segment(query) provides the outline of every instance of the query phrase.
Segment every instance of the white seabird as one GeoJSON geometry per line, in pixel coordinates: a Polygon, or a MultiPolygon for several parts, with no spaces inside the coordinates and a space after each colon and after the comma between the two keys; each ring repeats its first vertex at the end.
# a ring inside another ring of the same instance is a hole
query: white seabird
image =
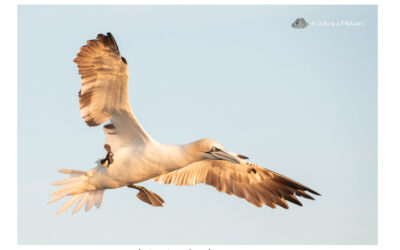
{"type": "Polygon", "coordinates": [[[54,202],[66,196],[72,196],[57,212],[58,215],[76,203],[73,213],[78,211],[86,204],[86,212],[94,205],[99,208],[101,204],[104,191],[127,186],[139,190],[137,197],[143,201],[154,206],[163,206],[164,200],[156,194],[136,184],[151,179],[164,184],[187,185],[194,185],[203,183],[214,186],[218,191],[243,198],[259,208],[264,204],[275,209],[276,205],[288,209],[287,201],[302,206],[296,196],[313,199],[307,192],[318,195],[315,191],[284,176],[247,161],[245,156],[225,151],[221,144],[211,139],[203,139],[184,145],[169,145],[158,142],[148,135],[132,113],[128,96],[128,67],[125,58],[121,57],[115,40],[110,32],[105,35],[99,34],[96,40],[89,40],[86,45],[82,46],[74,61],[78,66],[82,81],[81,89],[79,93],[80,113],[87,125],[92,126],[97,126],[109,121],[104,127],[107,154],[105,158],[97,160],[97,166],[87,172],[83,171],[62,169],[58,172],[71,175],[69,178],[51,183],[62,188],[50,194],[55,196],[49,203],[54,202]]]}

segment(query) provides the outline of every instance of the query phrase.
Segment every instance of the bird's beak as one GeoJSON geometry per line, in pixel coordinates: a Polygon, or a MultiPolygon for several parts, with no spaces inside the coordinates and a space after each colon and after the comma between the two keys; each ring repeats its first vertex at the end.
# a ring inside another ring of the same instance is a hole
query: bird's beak
{"type": "Polygon", "coordinates": [[[240,164],[239,160],[234,156],[229,153],[222,150],[218,151],[216,151],[210,152],[208,153],[210,154],[217,160],[224,160],[232,162],[238,164],[240,164]]]}

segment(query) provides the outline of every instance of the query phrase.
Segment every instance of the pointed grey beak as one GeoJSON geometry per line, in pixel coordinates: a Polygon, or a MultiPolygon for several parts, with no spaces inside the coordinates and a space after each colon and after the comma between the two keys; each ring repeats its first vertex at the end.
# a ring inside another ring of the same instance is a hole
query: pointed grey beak
{"type": "Polygon", "coordinates": [[[208,152],[217,160],[224,160],[232,162],[237,164],[241,164],[240,163],[236,157],[222,150],[218,151],[216,151],[208,152]]]}

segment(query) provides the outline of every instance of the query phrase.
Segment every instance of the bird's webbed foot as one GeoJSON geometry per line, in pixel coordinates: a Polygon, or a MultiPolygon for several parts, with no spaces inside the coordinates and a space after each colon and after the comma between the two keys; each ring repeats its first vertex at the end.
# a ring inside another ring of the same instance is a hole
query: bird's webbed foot
{"type": "Polygon", "coordinates": [[[135,184],[129,184],[131,185],[127,185],[127,187],[134,188],[139,190],[139,192],[137,195],[138,198],[144,202],[145,202],[153,206],[165,206],[162,204],[166,202],[160,197],[160,196],[141,186],[133,185],[135,184]]]}
{"type": "Polygon", "coordinates": [[[101,159],[101,164],[105,167],[107,168],[112,164],[114,160],[113,159],[113,155],[114,155],[111,150],[111,146],[109,144],[105,144],[104,147],[107,152],[107,153],[106,157],[102,160],[101,159]]]}

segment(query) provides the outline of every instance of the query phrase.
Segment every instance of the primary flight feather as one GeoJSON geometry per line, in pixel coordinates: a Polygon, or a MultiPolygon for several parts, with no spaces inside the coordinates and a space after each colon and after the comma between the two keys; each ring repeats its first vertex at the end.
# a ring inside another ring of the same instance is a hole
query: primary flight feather
{"type": "Polygon", "coordinates": [[[104,128],[106,143],[104,147],[107,153],[104,158],[97,160],[97,166],[87,172],[83,171],[63,169],[58,171],[71,176],[69,178],[51,183],[62,188],[52,193],[54,197],[49,203],[54,202],[66,196],[72,197],[57,211],[57,215],[74,205],[73,213],[78,212],[84,205],[87,212],[93,205],[99,208],[102,201],[104,190],[118,188],[125,186],[139,190],[137,197],[141,200],[154,206],[163,206],[164,200],[158,195],[143,187],[135,184],[151,179],[160,183],[191,186],[202,183],[214,186],[218,191],[236,195],[259,207],[265,205],[274,208],[278,205],[284,208],[289,208],[287,201],[302,206],[296,196],[313,199],[307,192],[318,195],[317,192],[284,176],[247,161],[245,156],[225,151],[221,144],[211,139],[203,139],[184,145],[172,145],[159,143],[148,135],[132,113],[128,95],[128,83],[129,73],[126,59],[121,56],[114,38],[110,32],[105,35],[99,34],[95,40],[90,40],[81,49],[74,61],[78,66],[81,77],[81,88],[79,92],[80,114],[88,126],[97,126],[105,123],[104,128]]]}

